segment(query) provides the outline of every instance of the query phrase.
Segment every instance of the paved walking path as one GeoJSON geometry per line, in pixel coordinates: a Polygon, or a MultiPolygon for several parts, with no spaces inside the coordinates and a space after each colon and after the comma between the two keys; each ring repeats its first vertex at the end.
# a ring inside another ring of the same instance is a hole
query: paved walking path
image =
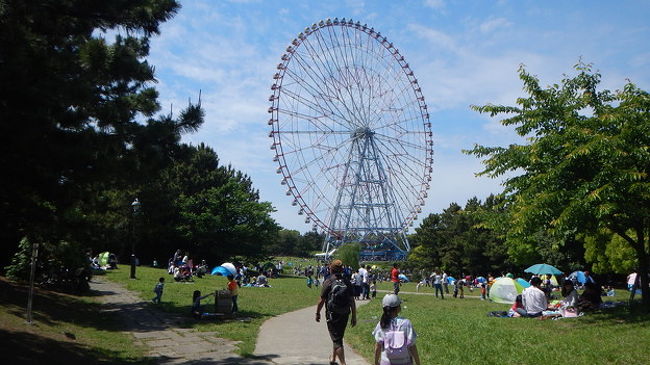
{"type": "MultiPolygon", "coordinates": [[[[331,343],[324,319],[319,323],[314,321],[315,306],[277,316],[266,321],[261,327],[253,358],[244,358],[236,354],[236,342],[218,337],[218,332],[200,332],[190,328],[180,328],[181,324],[186,321],[185,317],[157,310],[144,301],[135,293],[129,291],[121,285],[101,277],[95,276],[90,284],[103,303],[102,312],[117,312],[123,323],[124,330],[132,335],[136,343],[150,348],[147,356],[153,358],[157,364],[165,364],[264,365],[282,364],[301,365],[328,365],[331,352],[331,343]]],[[[348,365],[369,365],[366,361],[356,353],[346,344],[346,359],[348,365]]],[[[358,306],[366,303],[357,301],[358,306]]]]}
{"type": "Polygon", "coordinates": [[[150,349],[147,355],[155,360],[157,364],[206,364],[233,365],[237,364],[254,365],[269,365],[273,363],[262,359],[253,359],[243,358],[236,354],[236,342],[230,340],[219,338],[217,332],[201,332],[188,328],[180,328],[180,324],[187,320],[184,317],[160,311],[152,308],[135,293],[129,291],[121,285],[101,277],[95,276],[90,284],[92,289],[99,294],[103,312],[117,312],[122,319],[125,331],[132,334],[136,343],[146,346],[150,349]]]}
{"type": "MultiPolygon", "coordinates": [[[[315,322],[316,306],[287,313],[270,319],[262,324],[254,353],[257,356],[271,359],[274,364],[309,365],[328,365],[332,350],[331,340],[328,333],[323,309],[321,322],[315,322]]],[[[345,356],[347,365],[368,365],[369,363],[354,351],[349,345],[345,343],[345,356]]],[[[357,306],[365,304],[368,301],[357,301],[357,306]]]]}

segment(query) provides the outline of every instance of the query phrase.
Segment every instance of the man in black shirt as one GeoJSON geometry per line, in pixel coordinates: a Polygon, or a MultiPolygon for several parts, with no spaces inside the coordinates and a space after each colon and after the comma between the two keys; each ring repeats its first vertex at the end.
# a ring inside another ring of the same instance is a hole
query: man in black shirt
{"type": "Polygon", "coordinates": [[[317,306],[316,315],[316,321],[320,323],[320,314],[321,310],[325,305],[328,331],[333,343],[333,350],[330,365],[336,365],[337,357],[341,365],[346,365],[343,344],[343,338],[348,320],[351,313],[351,324],[354,328],[356,324],[356,307],[353,298],[353,287],[349,280],[343,277],[343,263],[339,260],[334,260],[330,265],[330,276],[324,281],[320,298],[317,306]]]}

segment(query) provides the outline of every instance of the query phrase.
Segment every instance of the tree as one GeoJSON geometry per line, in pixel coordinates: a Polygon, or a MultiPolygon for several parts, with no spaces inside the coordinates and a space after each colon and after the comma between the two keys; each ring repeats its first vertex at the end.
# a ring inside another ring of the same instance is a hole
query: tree
{"type": "Polygon", "coordinates": [[[498,236],[496,232],[488,227],[483,221],[487,211],[491,211],[493,205],[494,197],[489,197],[484,204],[476,198],[470,199],[466,204],[464,209],[454,202],[440,214],[432,214],[425,218],[415,234],[411,237],[415,247],[409,255],[408,260],[410,265],[417,269],[431,270],[439,268],[455,275],[464,274],[483,274],[511,269],[502,240],[498,236]]]}
{"type": "Polygon", "coordinates": [[[128,206],[141,186],[151,179],[163,166],[171,162],[181,134],[198,128],[204,119],[200,105],[191,105],[175,117],[154,115],[159,109],[157,92],[151,85],[155,82],[154,69],[145,59],[149,51],[149,37],[159,33],[159,25],[173,16],[181,7],[175,0],[96,1],[68,0],[0,1],[0,131],[1,136],[10,136],[0,146],[0,163],[5,177],[0,188],[0,260],[6,260],[23,236],[34,242],[64,242],[90,244],[99,240],[125,242],[118,237],[125,231],[128,206]],[[107,41],[102,31],[114,30],[118,33],[113,42],[107,41]],[[126,214],[116,214],[110,207],[126,209],[126,214]]]}
{"type": "Polygon", "coordinates": [[[635,251],[638,271],[641,276],[644,306],[650,307],[650,292],[648,288],[648,273],[650,249],[650,95],[629,82],[620,91],[597,90],[602,76],[581,62],[576,66],[577,76],[564,78],[560,83],[542,89],[538,79],[521,67],[518,72],[528,96],[517,99],[518,106],[485,105],[471,107],[476,111],[494,116],[507,113],[501,124],[514,127],[517,133],[528,140],[526,144],[513,144],[507,147],[488,147],[477,145],[466,153],[482,158],[485,168],[479,175],[495,177],[508,173],[515,175],[504,180],[504,203],[508,208],[509,228],[505,239],[511,244],[519,244],[539,230],[547,230],[553,234],[571,231],[593,235],[602,230],[618,235],[635,251]]]}
{"type": "Polygon", "coordinates": [[[361,247],[358,243],[347,243],[339,247],[335,253],[334,257],[341,260],[345,266],[350,266],[354,270],[359,269],[359,262],[361,247]]]}

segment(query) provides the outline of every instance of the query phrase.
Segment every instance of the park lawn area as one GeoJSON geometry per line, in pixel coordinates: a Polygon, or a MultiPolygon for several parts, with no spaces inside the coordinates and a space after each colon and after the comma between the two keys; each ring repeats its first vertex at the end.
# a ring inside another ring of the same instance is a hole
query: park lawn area
{"type": "MultiPolygon", "coordinates": [[[[401,294],[403,302],[401,315],[411,320],[418,335],[417,343],[422,364],[577,364],[647,364],[650,358],[650,347],[645,345],[650,343],[650,314],[630,313],[624,306],[571,319],[547,320],[487,317],[489,311],[506,311],[510,306],[471,298],[455,299],[450,296],[442,300],[429,295],[417,295],[401,294]]],[[[381,315],[381,300],[375,300],[359,309],[357,327],[347,329],[346,340],[367,359],[372,360],[374,355],[374,340],[371,334],[381,315]]],[[[618,289],[616,297],[602,299],[606,301],[621,301],[627,298],[627,292],[618,289]]],[[[377,299],[383,298],[384,293],[378,293],[377,299]]],[[[431,294],[431,287],[425,291],[431,294]]]]}
{"type": "MultiPolygon", "coordinates": [[[[139,292],[144,300],[149,300],[154,296],[153,287],[160,277],[164,277],[166,281],[160,308],[165,311],[176,313],[187,314],[187,320],[182,326],[195,328],[201,331],[215,331],[219,333],[219,337],[240,341],[239,347],[241,356],[249,356],[253,353],[259,329],[264,321],[274,316],[317,304],[320,290],[315,288],[307,288],[305,278],[301,277],[284,277],[269,280],[270,288],[244,287],[239,289],[238,302],[239,312],[238,319],[232,320],[220,320],[210,319],[196,320],[190,316],[191,301],[193,290],[199,290],[204,295],[210,292],[226,288],[227,281],[225,277],[208,275],[189,283],[178,283],[163,269],[144,267],[137,267],[137,279],[133,280],[129,279],[129,266],[123,265],[118,269],[109,271],[107,277],[111,280],[122,283],[130,290],[139,292]]],[[[211,296],[203,301],[206,311],[212,311],[214,300],[211,296]]]]}
{"type": "Polygon", "coordinates": [[[147,349],[133,343],[132,336],[121,332],[121,326],[114,313],[99,313],[100,305],[92,295],[86,296],[69,295],[36,288],[33,303],[33,325],[26,324],[26,309],[28,294],[28,285],[14,283],[0,276],[0,354],[2,354],[2,363],[11,364],[47,364],[57,363],[76,364],[80,363],[141,364],[152,363],[144,355],[147,349]]]}

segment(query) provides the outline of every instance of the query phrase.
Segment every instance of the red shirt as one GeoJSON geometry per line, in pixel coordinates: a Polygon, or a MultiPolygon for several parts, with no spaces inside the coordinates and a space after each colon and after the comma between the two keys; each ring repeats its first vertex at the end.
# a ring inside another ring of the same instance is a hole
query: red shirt
{"type": "Polygon", "coordinates": [[[394,282],[399,282],[399,275],[400,271],[396,268],[393,268],[391,271],[391,281],[394,282]]]}

